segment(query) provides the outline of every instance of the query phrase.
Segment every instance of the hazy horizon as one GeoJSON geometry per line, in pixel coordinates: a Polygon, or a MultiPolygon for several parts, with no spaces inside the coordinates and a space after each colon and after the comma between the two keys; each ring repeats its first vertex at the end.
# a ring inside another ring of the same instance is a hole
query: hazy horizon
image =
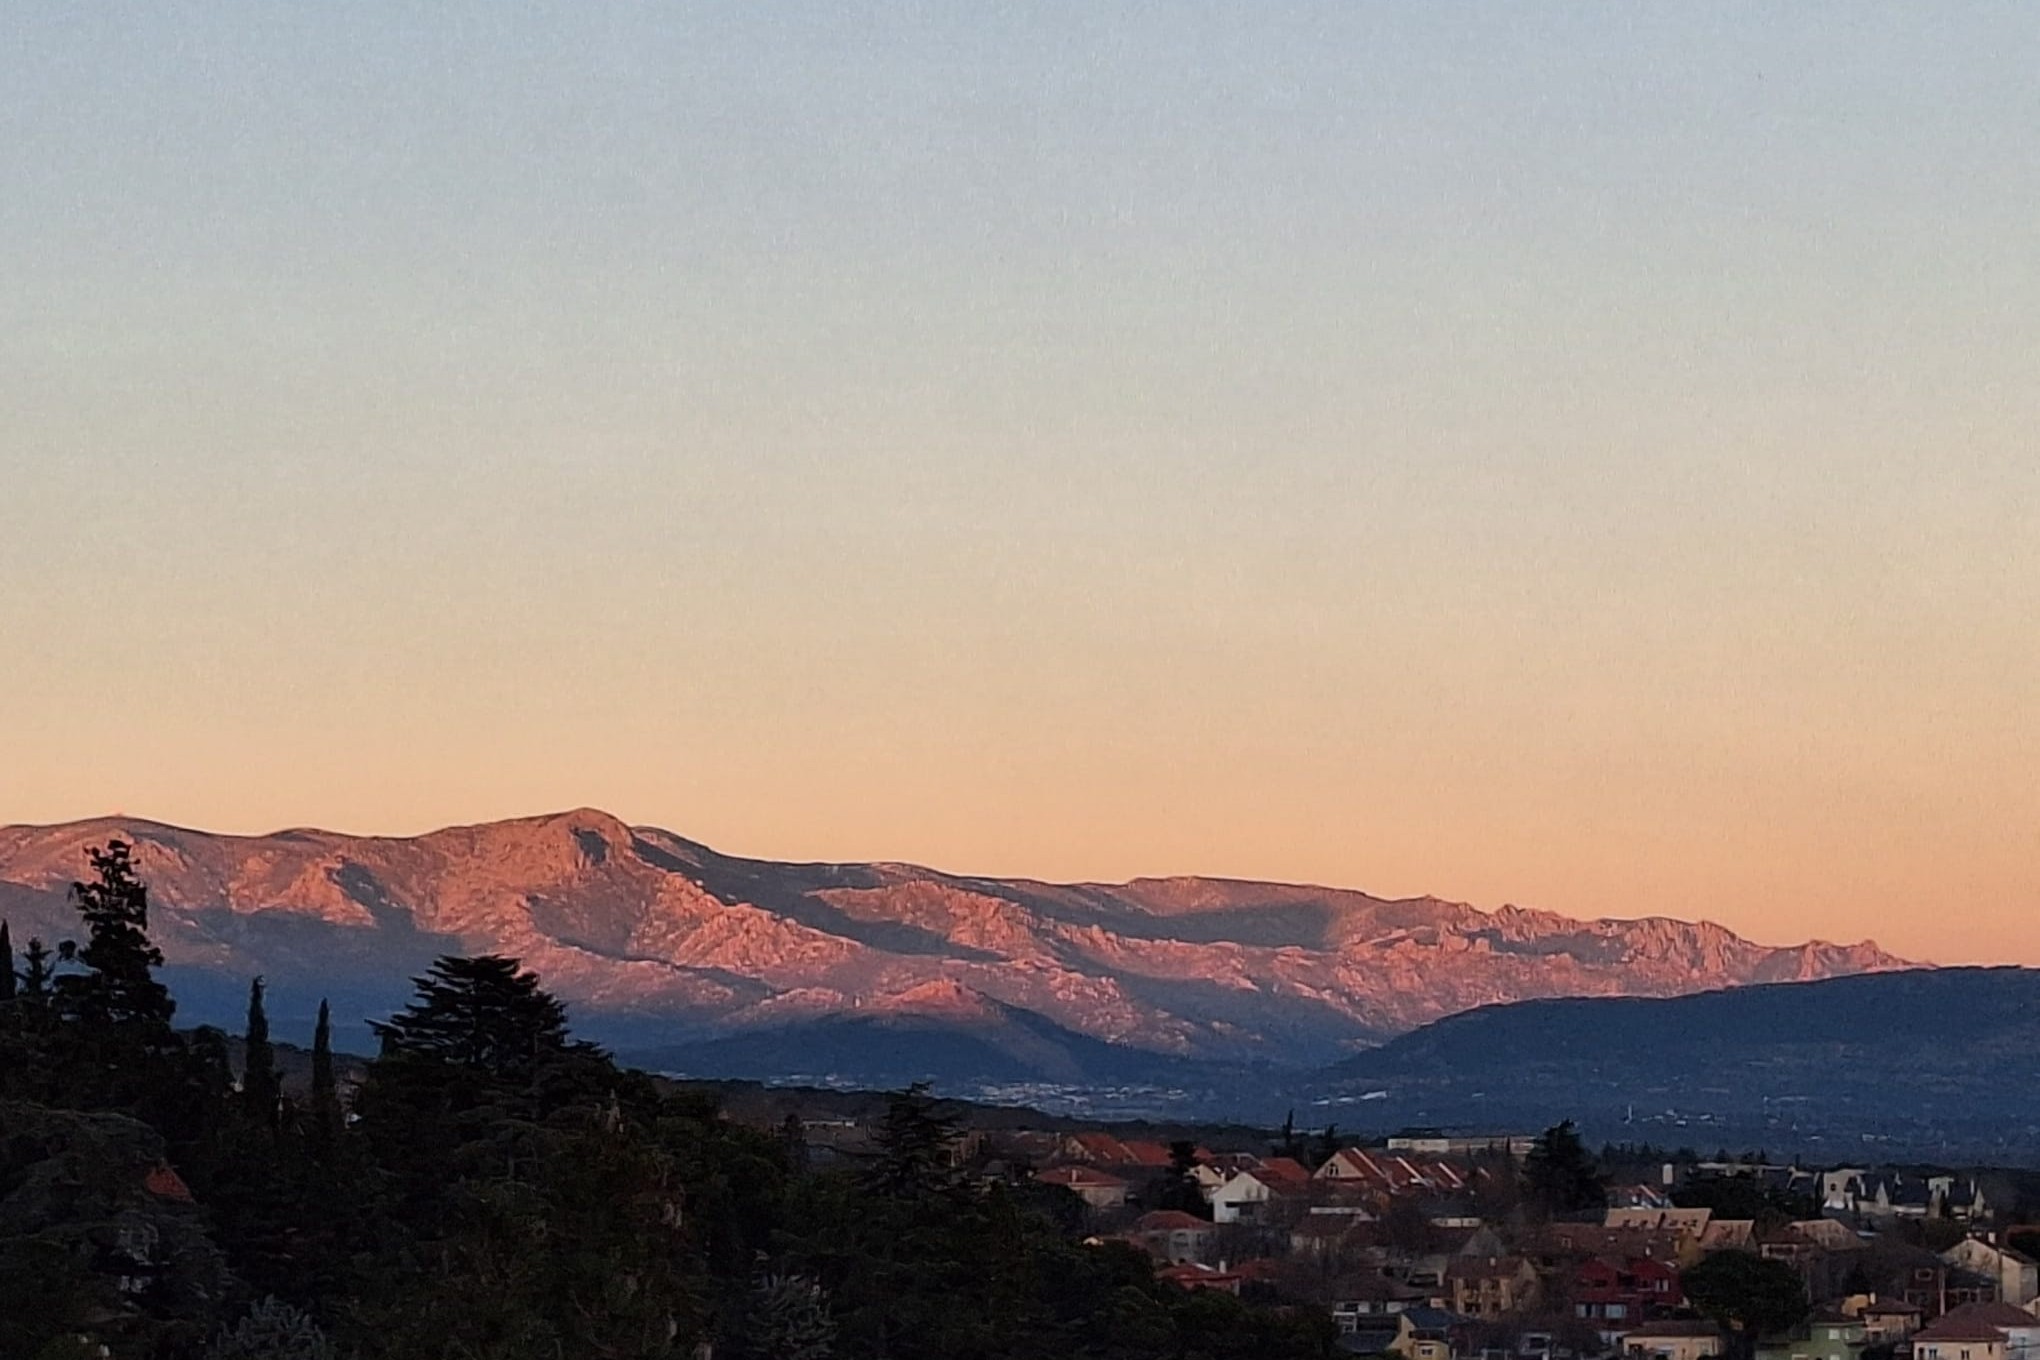
{"type": "Polygon", "coordinates": [[[2040,962],[2040,224],[2040,9],[2013,5],[1128,6],[908,5],[297,9],[235,4],[11,14],[0,60],[0,594],[0,824],[129,813],[220,832],[319,824],[390,835],[587,804],[758,858],[903,861],[1067,881],[1211,873],[1604,916],[1707,918],[1765,942],[1865,939],[1917,960],[2040,962]]]}

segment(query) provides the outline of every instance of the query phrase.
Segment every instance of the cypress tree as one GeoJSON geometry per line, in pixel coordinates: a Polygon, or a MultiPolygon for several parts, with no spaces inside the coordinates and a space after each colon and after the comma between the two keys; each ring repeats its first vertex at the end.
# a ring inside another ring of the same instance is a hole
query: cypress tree
{"type": "Polygon", "coordinates": [[[242,1097],[248,1111],[260,1126],[273,1127],[276,1123],[280,1099],[280,1084],[264,1006],[264,983],[258,976],[251,984],[246,1029],[242,1097]]]}
{"type": "Polygon", "coordinates": [[[342,1121],[332,1056],[330,1015],[327,1001],[322,999],[319,1008],[312,1049],[311,1100],[311,1136],[314,1148],[323,1157],[328,1155],[337,1141],[342,1121]]]}
{"type": "Polygon", "coordinates": [[[25,999],[41,1002],[47,999],[51,991],[53,972],[50,952],[39,937],[31,937],[24,955],[25,966],[20,994],[25,999]]]}
{"type": "Polygon", "coordinates": [[[15,971],[15,961],[8,924],[5,920],[0,920],[0,1002],[11,1001],[17,996],[17,977],[15,971]]]}

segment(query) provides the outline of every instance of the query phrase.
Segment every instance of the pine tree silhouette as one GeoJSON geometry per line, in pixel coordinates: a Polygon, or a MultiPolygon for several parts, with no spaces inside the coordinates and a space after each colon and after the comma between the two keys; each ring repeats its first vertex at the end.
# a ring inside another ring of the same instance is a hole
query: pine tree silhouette
{"type": "Polygon", "coordinates": [[[241,1096],[245,1109],[258,1127],[274,1129],[277,1124],[281,1090],[264,1004],[264,982],[259,976],[251,982],[247,1015],[241,1096]]]}

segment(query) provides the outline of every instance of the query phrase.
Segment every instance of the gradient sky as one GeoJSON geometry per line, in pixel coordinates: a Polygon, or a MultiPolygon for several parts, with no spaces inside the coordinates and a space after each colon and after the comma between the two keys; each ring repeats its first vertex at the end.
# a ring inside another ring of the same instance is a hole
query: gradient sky
{"type": "Polygon", "coordinates": [[[1918,958],[2040,962],[2040,176],[2040,5],[1805,4],[279,5],[266,2],[106,7],[13,5],[0,32],[0,823],[122,812],[229,831],[307,824],[396,833],[590,803],[739,852],[1081,878],[1199,872],[1300,879],[1588,914],[1708,916],[1766,940],[1871,937],[1918,958]]]}

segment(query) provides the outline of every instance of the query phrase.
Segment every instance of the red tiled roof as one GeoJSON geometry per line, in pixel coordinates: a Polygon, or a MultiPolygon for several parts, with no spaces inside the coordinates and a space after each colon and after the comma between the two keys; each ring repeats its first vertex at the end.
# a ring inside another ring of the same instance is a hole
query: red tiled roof
{"type": "Polygon", "coordinates": [[[1134,1231],[1143,1233],[1163,1231],[1206,1230],[1213,1228],[1213,1223],[1181,1210],[1155,1210],[1141,1216],[1134,1225],[1134,1231]]]}
{"type": "Polygon", "coordinates": [[[1071,1141],[1093,1160],[1105,1164],[1120,1164],[1130,1162],[1132,1158],[1126,1146],[1113,1136],[1102,1132],[1087,1132],[1073,1135],[1071,1141]]]}
{"type": "Polygon", "coordinates": [[[1075,1188],[1079,1186],[1103,1188],[1108,1187],[1122,1187],[1127,1183],[1120,1178],[1091,1167],[1079,1166],[1065,1166],[1048,1169],[1037,1174],[1036,1180],[1041,1183],[1075,1188]]]}
{"type": "Polygon", "coordinates": [[[1189,1289],[1215,1288],[1237,1293],[1243,1276],[1229,1272],[1222,1272],[1209,1267],[1186,1263],[1155,1272],[1156,1278],[1189,1289]]]}
{"type": "Polygon", "coordinates": [[[2009,1303],[1999,1301],[1966,1303],[1949,1310],[1941,1319],[1941,1323],[1958,1320],[1966,1324],[1975,1323],[2002,1329],[2023,1328],[2040,1328],[2040,1317],[2009,1303]]]}
{"type": "Polygon", "coordinates": [[[149,1192],[160,1197],[188,1203],[193,1201],[192,1193],[177,1172],[166,1163],[158,1163],[145,1174],[143,1181],[144,1188],[149,1192]]]}
{"type": "Polygon", "coordinates": [[[1172,1161],[1172,1155],[1168,1147],[1158,1142],[1143,1140],[1124,1141],[1122,1145],[1133,1164],[1148,1167],[1168,1167],[1172,1161]]]}
{"type": "Polygon", "coordinates": [[[1936,1321],[1914,1335],[1914,1342],[1959,1342],[2004,1343],[2007,1338],[2002,1328],[1983,1322],[1958,1318],[1951,1314],[1936,1321]]]}

